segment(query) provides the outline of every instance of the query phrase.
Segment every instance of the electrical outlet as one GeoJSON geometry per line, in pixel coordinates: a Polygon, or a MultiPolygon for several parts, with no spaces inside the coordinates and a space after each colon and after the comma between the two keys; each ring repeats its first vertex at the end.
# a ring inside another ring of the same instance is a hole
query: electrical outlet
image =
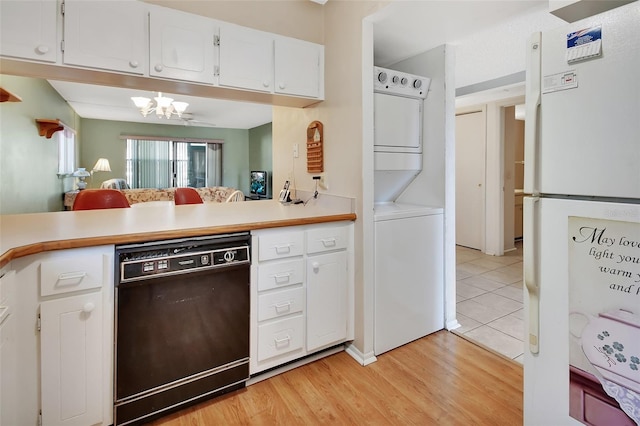
{"type": "Polygon", "coordinates": [[[296,143],[294,143],[293,146],[293,156],[294,158],[298,158],[299,156],[299,145],[296,143]]]}
{"type": "Polygon", "coordinates": [[[324,190],[328,190],[329,188],[326,180],[326,176],[324,174],[320,176],[320,180],[318,182],[319,187],[323,189],[324,190]]]}

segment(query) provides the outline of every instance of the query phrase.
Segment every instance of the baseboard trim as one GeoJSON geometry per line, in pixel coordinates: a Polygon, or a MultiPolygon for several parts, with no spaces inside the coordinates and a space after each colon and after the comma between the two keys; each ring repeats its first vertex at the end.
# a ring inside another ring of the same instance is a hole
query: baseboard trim
{"type": "Polygon", "coordinates": [[[328,356],[341,352],[345,350],[344,345],[339,345],[310,355],[295,361],[286,364],[280,367],[278,367],[258,373],[247,380],[246,385],[249,386],[259,382],[307,364],[328,356]]]}
{"type": "Polygon", "coordinates": [[[346,352],[362,366],[366,366],[378,360],[377,359],[372,351],[367,354],[364,354],[352,344],[347,344],[345,350],[346,352]]]}
{"type": "Polygon", "coordinates": [[[446,323],[445,328],[449,331],[451,331],[461,327],[461,324],[456,320],[458,319],[453,319],[455,320],[449,321],[446,323]]]}

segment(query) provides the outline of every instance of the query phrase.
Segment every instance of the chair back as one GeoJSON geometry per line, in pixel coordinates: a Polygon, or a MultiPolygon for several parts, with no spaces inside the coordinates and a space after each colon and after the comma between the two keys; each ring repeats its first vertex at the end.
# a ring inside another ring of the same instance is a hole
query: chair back
{"type": "Polygon", "coordinates": [[[245,201],[245,197],[243,192],[241,190],[237,190],[232,193],[229,196],[226,201],[227,202],[232,202],[245,201]]]}
{"type": "Polygon", "coordinates": [[[130,206],[128,200],[122,192],[114,189],[85,189],[80,191],[79,191],[75,198],[72,208],[73,211],[82,210],[100,209],[119,208],[129,208],[130,206]]]}
{"type": "Polygon", "coordinates": [[[176,205],[193,204],[202,204],[203,202],[201,197],[195,189],[188,187],[182,188],[176,188],[174,196],[174,201],[176,205]]]}

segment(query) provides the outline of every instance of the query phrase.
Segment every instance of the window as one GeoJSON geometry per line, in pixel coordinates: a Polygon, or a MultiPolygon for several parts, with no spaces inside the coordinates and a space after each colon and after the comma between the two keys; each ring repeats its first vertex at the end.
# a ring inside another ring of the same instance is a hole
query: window
{"type": "Polygon", "coordinates": [[[64,129],[55,133],[58,141],[58,175],[69,175],[75,171],[76,146],[75,139],[75,131],[65,126],[64,129]]]}
{"type": "Polygon", "coordinates": [[[178,140],[154,138],[132,137],[126,137],[126,182],[132,188],[141,188],[192,187],[221,186],[222,156],[222,141],[214,140],[178,140]]]}

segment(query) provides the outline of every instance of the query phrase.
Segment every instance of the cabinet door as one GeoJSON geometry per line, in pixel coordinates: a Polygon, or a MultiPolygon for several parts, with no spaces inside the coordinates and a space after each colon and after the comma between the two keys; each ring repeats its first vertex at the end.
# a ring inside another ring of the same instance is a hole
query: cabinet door
{"type": "Polygon", "coordinates": [[[323,46],[295,39],[283,38],[277,38],[275,42],[275,93],[317,98],[321,97],[321,93],[323,73],[323,46]]]}
{"type": "Polygon", "coordinates": [[[49,301],[41,303],[41,378],[42,420],[44,425],[72,425],[85,426],[102,422],[102,374],[103,370],[102,359],[102,292],[87,294],[49,301]]]}
{"type": "Polygon", "coordinates": [[[219,64],[219,85],[259,91],[271,92],[273,86],[273,38],[266,33],[246,28],[230,25],[220,27],[219,64]]]}
{"type": "Polygon", "coordinates": [[[150,55],[149,72],[151,76],[214,84],[214,47],[215,25],[213,20],[199,16],[158,7],[150,10],[150,55]]]}
{"type": "Polygon", "coordinates": [[[341,251],[307,258],[307,351],[312,351],[318,348],[345,340],[347,331],[347,301],[348,297],[347,286],[347,255],[346,251],[341,251]]]}
{"type": "Polygon", "coordinates": [[[0,278],[0,425],[15,425],[19,423],[17,419],[17,391],[19,384],[17,366],[16,362],[17,352],[15,328],[15,317],[14,313],[16,300],[15,295],[16,288],[15,271],[10,271],[0,278]]]}
{"type": "Polygon", "coordinates": [[[58,6],[56,1],[45,0],[35,1],[8,1],[2,0],[0,4],[0,51],[2,55],[46,62],[57,62],[57,18],[58,6]]]}
{"type": "Polygon", "coordinates": [[[65,0],[64,29],[64,51],[63,62],[66,64],[139,74],[145,74],[147,67],[147,15],[143,3],[128,1],[111,0],[107,1],[65,0]]]}

